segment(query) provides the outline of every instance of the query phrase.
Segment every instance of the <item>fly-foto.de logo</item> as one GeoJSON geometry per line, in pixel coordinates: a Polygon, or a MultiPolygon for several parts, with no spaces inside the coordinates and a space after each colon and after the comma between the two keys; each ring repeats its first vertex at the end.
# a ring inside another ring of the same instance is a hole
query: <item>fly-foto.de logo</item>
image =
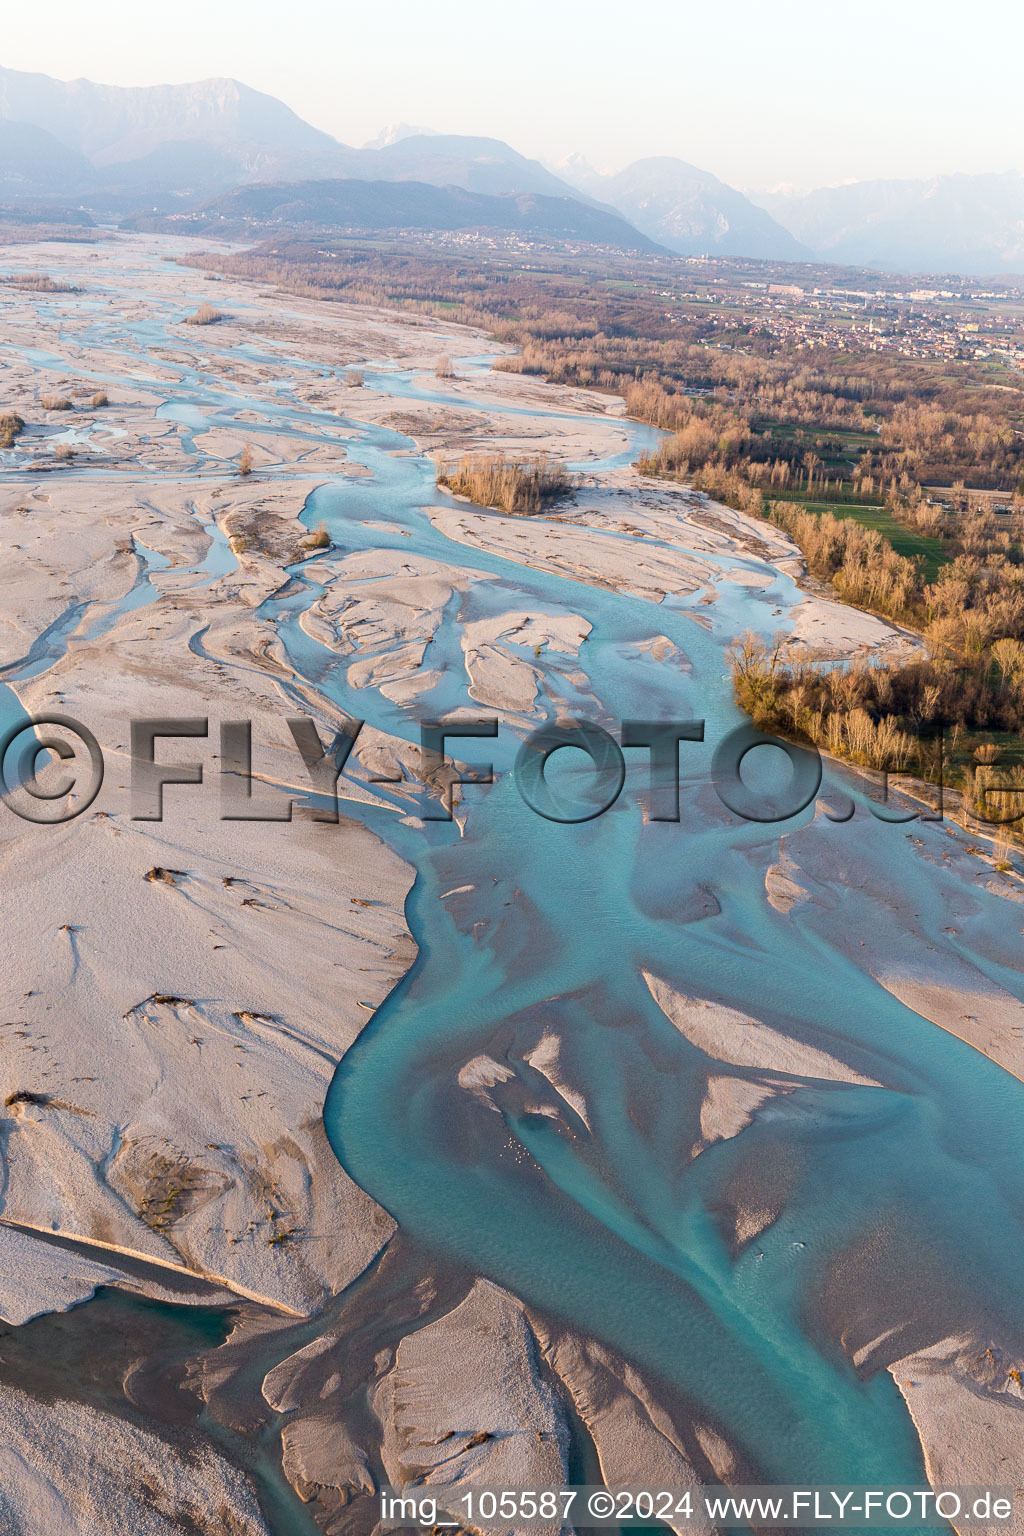
{"type": "MultiPolygon", "coordinates": [[[[253,722],[237,718],[212,725],[207,717],[141,717],[129,722],[130,818],[139,821],[161,822],[175,786],[206,786],[216,780],[220,820],[250,822],[289,822],[293,819],[298,783],[308,782],[307,816],[314,821],[338,823],[339,784],[366,722],[350,719],[325,743],[313,718],[297,715],[284,718],[297,770],[281,784],[253,772],[253,722]],[[182,742],[194,747],[183,761],[182,742]],[[209,759],[216,742],[216,765],[209,759]]],[[[707,751],[704,720],[622,720],[618,735],[587,719],[568,718],[542,724],[520,741],[510,772],[522,801],[542,819],[561,824],[587,823],[607,813],[618,801],[626,784],[627,752],[647,764],[642,792],[648,821],[680,822],[681,754],[707,751]],[[572,774],[550,772],[554,759],[573,748],[572,774]]],[[[56,713],[26,717],[8,729],[0,745],[0,798],[20,819],[44,825],[71,822],[94,803],[104,783],[105,754],[93,731],[68,715],[56,713]]],[[[724,807],[741,820],[757,823],[784,822],[808,809],[822,788],[822,759],[814,744],[789,741],[742,723],[724,734],[713,748],[705,776],[724,807]],[[789,764],[780,786],[760,787],[743,766],[763,747],[783,753],[789,764]]],[[[456,788],[485,790],[496,778],[492,761],[466,763],[448,744],[495,741],[501,728],[498,716],[457,716],[420,722],[418,745],[411,745],[408,773],[364,775],[355,782],[382,786],[402,784],[420,797],[423,822],[451,822],[456,788]]],[[[941,733],[937,740],[938,813],[890,806],[886,774],[881,774],[881,797],[862,800],[869,812],[884,821],[942,820],[941,733]]],[[[841,791],[824,812],[834,823],[851,820],[857,808],[852,796],[841,791]]],[[[996,825],[1024,818],[1024,810],[1001,814],[994,802],[980,818],[996,825]]],[[[688,782],[700,776],[705,764],[696,762],[687,771],[688,782]]]]}

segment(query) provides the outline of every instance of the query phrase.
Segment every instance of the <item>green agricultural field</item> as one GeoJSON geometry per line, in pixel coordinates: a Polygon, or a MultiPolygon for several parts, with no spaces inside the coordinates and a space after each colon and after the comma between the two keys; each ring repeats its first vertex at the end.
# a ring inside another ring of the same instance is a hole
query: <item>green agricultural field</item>
{"type": "Polygon", "coordinates": [[[908,558],[923,557],[923,575],[926,581],[933,581],[938,571],[951,558],[944,552],[941,540],[921,534],[902,525],[882,506],[854,506],[832,503],[802,502],[810,512],[831,512],[836,518],[853,519],[865,527],[874,529],[889,541],[898,554],[908,558]]]}
{"type": "MultiPolygon", "coordinates": [[[[827,502],[820,500],[808,501],[808,493],[806,488],[801,486],[784,488],[768,487],[766,493],[770,500],[793,502],[808,506],[813,510],[833,510],[838,507],[857,510],[872,511],[884,510],[879,504],[866,501],[853,490],[849,482],[838,488],[833,484],[829,489],[827,502]]],[[[820,486],[815,488],[820,492],[820,486]]]]}

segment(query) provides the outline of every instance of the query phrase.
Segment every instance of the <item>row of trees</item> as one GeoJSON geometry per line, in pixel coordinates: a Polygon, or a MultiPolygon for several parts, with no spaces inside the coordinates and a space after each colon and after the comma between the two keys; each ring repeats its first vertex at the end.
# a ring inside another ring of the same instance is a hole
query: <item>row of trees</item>
{"type": "Polygon", "coordinates": [[[1019,731],[1024,720],[1024,645],[1014,640],[997,641],[991,652],[964,663],[944,654],[901,665],[865,662],[826,671],[795,658],[780,641],[769,644],[749,632],[735,642],[728,655],[737,700],[759,728],[773,734],[812,741],[821,749],[874,770],[914,774],[957,790],[964,815],[997,829],[1006,841],[1020,841],[1024,832],[1024,765],[1001,761],[1002,749],[994,742],[980,743],[972,753],[960,750],[978,724],[1019,731]]]}

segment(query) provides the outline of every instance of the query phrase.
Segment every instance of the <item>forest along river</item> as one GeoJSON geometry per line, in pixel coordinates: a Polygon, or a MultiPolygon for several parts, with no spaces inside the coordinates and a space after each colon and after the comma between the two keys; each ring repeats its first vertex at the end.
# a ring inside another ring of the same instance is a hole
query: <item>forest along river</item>
{"type": "MultiPolygon", "coordinates": [[[[682,1393],[740,1454],[745,1470],[768,1482],[922,1483],[923,1461],[908,1413],[887,1371],[861,1380],[822,1318],[821,1293],[846,1283],[846,1307],[878,1315],[874,1337],[900,1324],[919,1288],[957,1308],[965,1297],[1018,1327],[1024,1164],[1024,1085],[898,1002],[848,955],[850,933],[865,939],[864,956],[887,954],[892,925],[884,892],[911,896],[921,945],[964,957],[1019,998],[1019,917],[1002,901],[940,864],[944,828],[914,826],[930,861],[908,843],[904,829],[875,820],[850,782],[832,781],[860,804],[852,822],[832,822],[810,810],[770,828],[728,814],[708,784],[712,748],[738,719],[723,651],[741,628],[771,632],[797,589],[779,573],[766,592],[732,587],[704,630],[688,612],[690,597],[651,603],[529,568],[445,538],[422,508],[445,503],[427,458],[390,456],[412,442],[395,431],[351,423],[350,451],[373,478],[329,480],[308,498],[303,521],[326,524],[336,548],[292,567],[289,583],[264,604],[297,674],[356,718],[415,742],[420,720],[459,708],[488,713],[469,697],[459,635],[465,622],[506,609],[581,616],[593,628],[579,658],[590,684],[568,703],[583,718],[705,719],[706,743],[681,748],[681,824],[644,822],[638,796],[647,784],[646,752],[632,752],[625,790],[609,812],[583,824],[556,825],[525,807],[509,771],[519,742],[509,726],[496,739],[454,744],[461,758],[495,764],[497,783],[464,790],[464,826],[416,821],[359,801],[345,804],[417,869],[406,913],[420,956],[341,1062],[324,1107],[328,1138],[345,1169],[418,1240],[609,1344],[682,1393]],[[347,660],[312,640],[298,621],[329,583],[332,557],[364,548],[396,548],[491,576],[452,598],[427,656],[442,678],[411,710],[346,681],[347,660]],[[711,998],[830,1049],[883,1088],[795,1078],[744,1129],[689,1161],[712,1058],[687,1040],[656,1005],[641,972],[650,971],[690,997],[711,998]],[[765,873],[780,835],[818,861],[817,899],[784,916],[765,901],[765,873]],[[584,1122],[526,1059],[543,1032],[560,1038],[560,1071],[587,1101],[584,1122]],[[478,1107],[456,1079],[477,1056],[491,1056],[512,1074],[492,1089],[500,1116],[478,1107]],[[722,1213],[757,1207],[756,1170],[782,1199],[749,1241],[734,1241],[722,1213]],[[690,658],[689,672],[638,657],[634,645],[662,633],[690,658]],[[867,1244],[872,1259],[845,1282],[844,1260],[867,1244]],[[945,931],[959,902],[959,932],[945,931]]],[[[244,428],[316,436],[328,418],[279,389],[272,402],[219,392],[199,374],[186,373],[165,407],[189,438],[191,407],[261,414],[244,428]]],[[[587,778],[570,750],[552,765],[552,784],[569,799],[587,778]]],[[[370,365],[373,386],[410,399],[416,384],[370,365]]],[[[765,571],[761,561],[731,556],[720,565],[765,571]]],[[[161,330],[148,322],[139,351],[161,330]]]]}

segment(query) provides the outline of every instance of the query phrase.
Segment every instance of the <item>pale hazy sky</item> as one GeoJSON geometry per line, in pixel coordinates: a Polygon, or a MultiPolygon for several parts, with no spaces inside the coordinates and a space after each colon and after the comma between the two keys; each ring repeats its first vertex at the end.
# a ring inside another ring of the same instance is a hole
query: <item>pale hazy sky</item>
{"type": "Polygon", "coordinates": [[[183,0],[161,7],[132,0],[47,0],[42,6],[10,5],[4,18],[0,62],[14,68],[121,84],[151,84],[229,75],[281,98],[309,121],[351,144],[360,144],[391,122],[404,120],[444,131],[496,135],[531,156],[553,160],[577,149],[605,169],[657,152],[678,155],[741,187],[810,186],[869,177],[927,175],[942,171],[1024,170],[1024,111],[1019,83],[1024,7],[1009,0],[858,0],[853,5],[830,0],[500,0],[290,0],[183,0]]]}

